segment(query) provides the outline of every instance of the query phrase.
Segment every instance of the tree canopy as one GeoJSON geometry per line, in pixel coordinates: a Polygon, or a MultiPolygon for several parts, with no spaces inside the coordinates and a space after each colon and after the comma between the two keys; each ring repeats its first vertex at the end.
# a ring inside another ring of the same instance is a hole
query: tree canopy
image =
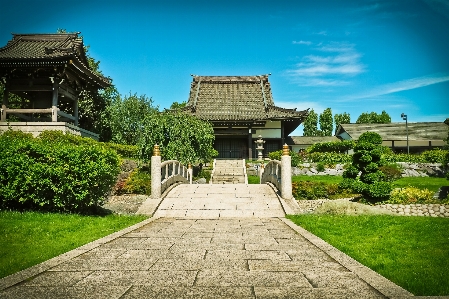
{"type": "Polygon", "coordinates": [[[358,118],[356,122],[357,124],[374,123],[378,123],[382,124],[391,123],[391,118],[388,113],[387,114],[385,110],[383,110],[380,115],[375,112],[367,113],[369,112],[362,113],[358,118]]]}
{"type": "Polygon", "coordinates": [[[337,129],[340,124],[350,124],[350,114],[345,112],[343,113],[334,115],[335,125],[335,126],[337,129]]]}
{"type": "Polygon", "coordinates": [[[318,123],[318,116],[316,112],[312,109],[311,109],[305,121],[304,122],[304,131],[303,136],[319,136],[317,125],[318,123]]]}
{"type": "Polygon", "coordinates": [[[333,126],[333,120],[331,108],[327,108],[323,111],[324,112],[320,114],[319,119],[321,134],[323,136],[332,136],[333,126]]]}

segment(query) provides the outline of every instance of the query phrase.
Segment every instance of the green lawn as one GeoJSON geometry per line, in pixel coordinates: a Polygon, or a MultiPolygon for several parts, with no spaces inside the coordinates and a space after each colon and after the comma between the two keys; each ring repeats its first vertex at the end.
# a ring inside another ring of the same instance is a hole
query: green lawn
{"type": "Polygon", "coordinates": [[[416,188],[422,189],[426,188],[432,191],[436,192],[442,186],[449,186],[449,182],[446,178],[424,177],[406,177],[396,180],[393,184],[395,187],[400,188],[411,186],[418,187],[416,188]]]}
{"type": "Polygon", "coordinates": [[[121,216],[117,215],[99,216],[83,216],[72,214],[56,214],[32,212],[27,212],[23,213],[15,212],[0,211],[0,278],[32,266],[85,244],[144,220],[147,216],[121,216]]]}
{"type": "Polygon", "coordinates": [[[321,175],[314,176],[300,175],[296,175],[298,176],[292,176],[292,182],[303,181],[307,181],[322,182],[332,184],[337,184],[341,182],[342,180],[342,176],[321,175]]]}
{"type": "Polygon", "coordinates": [[[449,261],[449,219],[445,218],[386,216],[344,216],[322,215],[299,215],[287,217],[291,220],[355,259],[416,295],[424,296],[449,295],[449,281],[448,277],[449,261]]]}

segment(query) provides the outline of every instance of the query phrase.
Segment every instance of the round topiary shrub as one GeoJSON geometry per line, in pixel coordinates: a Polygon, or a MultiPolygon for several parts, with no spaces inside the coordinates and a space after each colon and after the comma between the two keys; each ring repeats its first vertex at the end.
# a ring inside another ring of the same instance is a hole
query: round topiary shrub
{"type": "Polygon", "coordinates": [[[358,139],[358,143],[367,143],[377,145],[381,145],[382,143],[382,138],[378,133],[372,132],[366,132],[362,134],[361,134],[358,139]]]}

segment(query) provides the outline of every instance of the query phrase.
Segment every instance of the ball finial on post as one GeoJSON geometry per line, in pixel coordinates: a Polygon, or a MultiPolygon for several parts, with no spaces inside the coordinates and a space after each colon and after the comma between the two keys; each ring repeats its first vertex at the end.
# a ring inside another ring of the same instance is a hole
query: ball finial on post
{"type": "Polygon", "coordinates": [[[161,155],[160,150],[160,149],[159,145],[155,144],[157,145],[154,145],[153,152],[153,156],[159,156],[161,155]]]}
{"type": "Polygon", "coordinates": [[[284,144],[283,147],[282,155],[284,156],[288,156],[290,155],[289,151],[290,153],[289,146],[286,144],[284,144]]]}

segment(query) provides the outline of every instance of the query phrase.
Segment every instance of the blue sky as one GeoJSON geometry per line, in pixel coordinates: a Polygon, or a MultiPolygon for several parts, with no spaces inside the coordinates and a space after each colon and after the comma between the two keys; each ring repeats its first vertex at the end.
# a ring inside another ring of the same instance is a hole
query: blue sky
{"type": "MultiPolygon", "coordinates": [[[[100,68],[106,76],[110,76],[121,94],[135,93],[148,95],[161,108],[168,108],[173,101],[187,101],[191,79],[191,75],[255,75],[271,73],[270,80],[276,106],[301,109],[312,108],[319,113],[329,106],[334,113],[349,112],[353,123],[362,112],[386,110],[396,122],[401,121],[401,112],[406,113],[410,122],[425,121],[442,121],[449,116],[449,0],[373,0],[235,1],[169,1],[115,1],[53,1],[12,1],[0,0],[0,46],[4,46],[11,38],[11,33],[51,33],[62,27],[70,32],[79,31],[90,48],[91,55],[101,61],[100,68]]],[[[302,126],[292,135],[302,135],[302,126]]]]}

